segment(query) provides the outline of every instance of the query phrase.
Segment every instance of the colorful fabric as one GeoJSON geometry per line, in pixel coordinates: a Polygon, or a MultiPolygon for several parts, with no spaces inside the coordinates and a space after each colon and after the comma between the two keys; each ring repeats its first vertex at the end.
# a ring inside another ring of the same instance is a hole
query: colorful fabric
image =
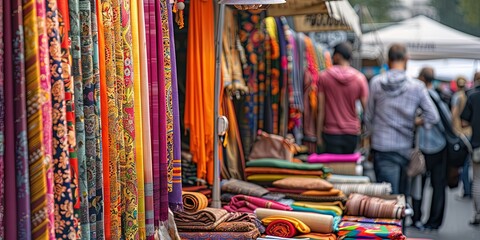
{"type": "Polygon", "coordinates": [[[183,230],[194,231],[199,230],[210,231],[216,228],[220,223],[225,222],[229,215],[227,211],[222,209],[207,208],[193,213],[187,212],[175,212],[175,220],[179,231],[185,231],[183,230]]]}
{"type": "Polygon", "coordinates": [[[85,135],[83,95],[83,85],[81,53],[81,30],[79,10],[79,1],[70,0],[69,2],[70,32],[72,55],[72,73],[74,85],[75,124],[75,132],[77,151],[78,168],[80,196],[80,208],[78,213],[80,216],[81,235],[83,239],[90,239],[90,218],[88,212],[88,187],[86,162],[85,135]]]}
{"type": "Polygon", "coordinates": [[[293,211],[300,212],[307,212],[320,214],[327,215],[334,217],[340,216],[335,211],[331,210],[322,210],[311,208],[306,207],[296,206],[292,204],[292,207],[293,211]]]}
{"type": "Polygon", "coordinates": [[[272,188],[267,188],[268,191],[272,192],[283,193],[300,194],[304,192],[305,192],[305,190],[299,189],[287,189],[271,187],[272,188]]]}
{"type": "Polygon", "coordinates": [[[326,174],[321,170],[305,170],[285,169],[281,168],[265,167],[249,167],[245,169],[245,174],[247,177],[251,175],[258,174],[280,174],[301,175],[312,175],[322,177],[326,174]]]}
{"type": "Polygon", "coordinates": [[[338,201],[344,203],[344,205],[347,201],[347,197],[344,196],[346,195],[332,196],[308,196],[297,194],[292,194],[286,193],[286,198],[292,199],[297,201],[301,201],[320,202],[334,202],[338,201]]]}
{"type": "Polygon", "coordinates": [[[388,195],[392,192],[392,188],[390,183],[372,183],[368,184],[334,184],[334,188],[341,190],[347,196],[353,193],[357,193],[372,196],[388,195]]]}
{"type": "Polygon", "coordinates": [[[181,143],[180,120],[178,90],[177,75],[176,62],[175,45],[173,21],[172,5],[167,3],[168,13],[168,28],[170,29],[169,34],[170,47],[171,67],[171,76],[172,80],[171,85],[172,103],[171,107],[173,111],[172,115],[173,121],[173,140],[172,144],[173,148],[173,154],[171,174],[172,174],[172,191],[170,191],[168,196],[169,202],[169,206],[172,211],[177,211],[182,209],[182,180],[181,157],[181,143]]]}
{"type": "Polygon", "coordinates": [[[316,170],[320,171],[324,170],[324,165],[322,164],[313,164],[299,163],[291,162],[283,160],[275,159],[257,159],[254,161],[250,161],[246,163],[246,167],[262,167],[281,168],[285,169],[302,170],[308,171],[311,170],[316,170]]]}
{"type": "Polygon", "coordinates": [[[402,220],[398,219],[382,218],[370,218],[354,216],[344,216],[342,219],[342,221],[354,222],[367,223],[377,224],[386,225],[393,225],[401,227],[402,225],[402,220]]]}
{"type": "Polygon", "coordinates": [[[296,237],[301,238],[308,238],[312,240],[336,240],[337,238],[336,234],[326,234],[314,233],[310,233],[308,234],[299,235],[296,237]]]}
{"type": "Polygon", "coordinates": [[[361,159],[361,155],[358,151],[357,153],[349,154],[331,154],[327,153],[323,154],[313,154],[308,157],[308,162],[311,163],[331,163],[346,162],[344,163],[351,162],[357,162],[361,159]]]}
{"type": "Polygon", "coordinates": [[[226,192],[230,193],[241,194],[258,197],[262,197],[264,195],[268,193],[268,190],[262,187],[255,184],[234,179],[229,179],[231,180],[223,181],[222,184],[221,188],[222,192],[226,192]]]}
{"type": "Polygon", "coordinates": [[[290,178],[307,179],[320,179],[320,177],[315,175],[304,175],[284,174],[255,174],[247,177],[248,182],[249,181],[258,182],[273,182],[279,180],[290,178]]]}
{"type": "Polygon", "coordinates": [[[293,206],[296,206],[308,208],[312,208],[318,210],[329,211],[333,211],[337,216],[341,216],[343,215],[343,211],[340,207],[336,206],[328,206],[321,204],[323,203],[311,202],[305,202],[297,201],[299,202],[294,202],[293,206]]]}
{"type": "Polygon", "coordinates": [[[340,218],[335,218],[331,216],[313,213],[303,212],[285,211],[269,209],[262,208],[258,208],[255,213],[257,217],[261,220],[268,217],[275,216],[279,216],[292,217],[298,219],[304,223],[310,228],[312,232],[325,233],[331,233],[335,232],[338,228],[338,223],[340,220],[340,218]]]}
{"type": "Polygon", "coordinates": [[[341,192],[341,191],[337,189],[331,189],[328,191],[320,191],[312,190],[306,191],[300,194],[310,196],[337,196],[342,193],[341,192]]]}
{"type": "Polygon", "coordinates": [[[27,125],[26,78],[25,65],[25,40],[24,36],[22,2],[21,0],[12,1],[12,9],[16,9],[19,11],[13,11],[12,18],[13,48],[13,69],[14,79],[16,79],[13,94],[18,97],[14,98],[15,120],[15,155],[16,169],[15,173],[16,177],[16,208],[17,219],[16,223],[17,231],[16,239],[27,239],[32,235],[31,220],[30,195],[28,150],[27,133],[28,130],[27,125]]]}
{"type": "Polygon", "coordinates": [[[257,229],[255,225],[255,224],[248,222],[226,222],[219,224],[214,230],[214,232],[249,232],[257,229]]]}
{"type": "MultiPolygon", "coordinates": [[[[279,216],[272,216],[262,219],[262,223],[269,226],[273,224],[277,221],[279,220],[284,221],[286,221],[292,224],[296,230],[301,233],[310,233],[311,229],[304,223],[298,219],[293,217],[279,216]]],[[[267,229],[267,234],[271,235],[280,236],[278,235],[269,233],[268,228],[267,229]]]]}
{"type": "Polygon", "coordinates": [[[291,210],[291,207],[274,201],[267,200],[260,198],[242,195],[237,195],[232,198],[227,206],[223,207],[229,212],[245,212],[252,213],[258,208],[265,208],[281,210],[291,210]]]}
{"type": "Polygon", "coordinates": [[[297,235],[297,230],[293,224],[290,221],[286,220],[281,219],[277,220],[274,220],[268,224],[268,225],[266,229],[266,233],[270,235],[282,237],[291,238],[297,235]]]}
{"type": "Polygon", "coordinates": [[[345,221],[340,223],[338,235],[340,239],[350,238],[361,239],[394,239],[399,240],[406,239],[402,232],[402,228],[398,226],[390,225],[384,225],[367,223],[353,222],[349,222],[345,221]]]}
{"type": "Polygon", "coordinates": [[[308,190],[327,191],[331,190],[334,186],[325,180],[321,179],[310,178],[288,177],[290,178],[286,178],[279,180],[276,181],[272,184],[276,187],[290,189],[303,189],[308,190]]]}
{"type": "Polygon", "coordinates": [[[42,88],[41,77],[45,78],[40,71],[40,63],[38,60],[42,56],[42,62],[45,56],[39,53],[39,28],[37,18],[37,6],[36,1],[23,1],[23,11],[24,29],[31,29],[25,32],[25,64],[26,68],[25,75],[27,90],[27,109],[28,123],[34,127],[28,127],[28,144],[30,184],[30,189],[32,189],[30,201],[31,210],[32,238],[39,239],[49,239],[50,235],[49,228],[49,222],[47,202],[47,167],[45,166],[46,150],[43,135],[43,122],[44,110],[49,110],[43,108],[43,101],[48,100],[44,98],[46,94],[42,88]]]}
{"type": "Polygon", "coordinates": [[[201,210],[205,209],[208,205],[208,200],[206,196],[204,194],[196,192],[183,192],[182,194],[183,204],[185,211],[195,212],[201,210]]]}
{"type": "Polygon", "coordinates": [[[182,240],[226,240],[224,239],[234,240],[255,239],[260,236],[259,230],[255,229],[249,232],[179,232],[179,234],[182,240]]]}
{"type": "Polygon", "coordinates": [[[350,194],[346,207],[347,211],[345,214],[355,216],[363,216],[373,218],[388,218],[401,219],[404,215],[405,206],[400,204],[397,200],[386,200],[374,197],[369,197],[365,195],[359,194],[350,194]]]}

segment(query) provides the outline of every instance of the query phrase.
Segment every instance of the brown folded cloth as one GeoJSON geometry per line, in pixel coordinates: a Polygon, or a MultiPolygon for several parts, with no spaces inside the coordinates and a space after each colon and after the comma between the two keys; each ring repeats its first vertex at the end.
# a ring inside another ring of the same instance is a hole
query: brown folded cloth
{"type": "Polygon", "coordinates": [[[324,166],[329,168],[332,169],[335,174],[344,175],[356,175],[356,162],[351,163],[347,162],[342,162],[340,163],[321,163],[325,165],[324,166]]]}
{"type": "Polygon", "coordinates": [[[252,183],[239,180],[235,179],[231,179],[223,183],[221,188],[222,192],[225,192],[237,194],[241,194],[258,197],[262,197],[264,195],[269,193],[270,192],[266,189],[262,187],[252,183]]]}
{"type": "Polygon", "coordinates": [[[291,189],[299,189],[310,190],[327,191],[333,189],[333,185],[327,181],[322,179],[308,178],[288,177],[290,178],[286,178],[273,182],[273,185],[278,188],[291,189]]]}
{"type": "Polygon", "coordinates": [[[248,239],[257,239],[260,235],[260,233],[257,228],[253,230],[248,232],[203,232],[199,231],[193,232],[179,232],[179,234],[182,240],[201,240],[205,239],[214,240],[222,240],[229,239],[233,240],[248,239]]]}
{"type": "Polygon", "coordinates": [[[181,231],[193,231],[197,230],[210,231],[216,228],[220,223],[224,222],[229,216],[227,211],[222,209],[207,208],[200,211],[192,213],[188,212],[175,212],[175,220],[177,224],[177,228],[181,231]]]}
{"type": "Polygon", "coordinates": [[[312,175],[323,176],[324,172],[320,170],[302,170],[288,169],[269,167],[248,167],[245,169],[245,173],[247,177],[251,175],[258,174],[282,174],[301,175],[312,175]]]}
{"type": "Polygon", "coordinates": [[[182,192],[182,198],[183,204],[185,211],[195,212],[201,210],[205,209],[208,205],[208,199],[204,194],[197,192],[182,192]]]}
{"type": "Polygon", "coordinates": [[[346,215],[357,216],[362,216],[370,218],[389,218],[400,219],[404,217],[404,211],[405,207],[396,200],[387,200],[375,197],[370,197],[365,195],[359,194],[350,194],[346,207],[347,210],[346,215]]]}
{"type": "Polygon", "coordinates": [[[307,190],[297,189],[286,189],[280,188],[270,187],[266,189],[270,191],[270,192],[285,193],[297,194],[301,194],[307,190]]]}
{"type": "Polygon", "coordinates": [[[341,191],[337,189],[332,189],[328,191],[322,191],[312,190],[306,191],[302,193],[301,194],[301,195],[310,196],[339,196],[341,193],[341,191]]]}
{"type": "Polygon", "coordinates": [[[284,198],[291,199],[292,199],[296,201],[302,201],[321,202],[334,202],[338,201],[344,204],[347,202],[347,198],[343,195],[335,196],[308,196],[297,194],[291,194],[285,193],[286,197],[284,198]]]}
{"type": "Polygon", "coordinates": [[[214,232],[248,232],[258,228],[252,223],[248,222],[247,222],[224,222],[220,224],[214,229],[214,232]]]}

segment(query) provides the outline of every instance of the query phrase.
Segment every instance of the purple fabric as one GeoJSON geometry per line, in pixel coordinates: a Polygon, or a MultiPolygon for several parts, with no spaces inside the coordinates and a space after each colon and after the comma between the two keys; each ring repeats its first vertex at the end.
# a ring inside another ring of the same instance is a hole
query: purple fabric
{"type": "Polygon", "coordinates": [[[174,123],[173,144],[173,156],[174,160],[173,164],[174,170],[173,179],[173,188],[172,192],[169,192],[169,206],[172,211],[176,211],[183,210],[182,196],[181,159],[181,140],[179,108],[178,93],[177,77],[176,60],[175,45],[174,32],[173,21],[172,4],[168,4],[168,20],[170,32],[170,48],[172,83],[172,103],[174,123]]]}
{"type": "Polygon", "coordinates": [[[16,56],[13,63],[14,79],[16,79],[14,89],[16,97],[14,101],[15,115],[15,142],[16,182],[17,220],[17,239],[31,239],[30,199],[28,156],[27,131],[26,91],[24,48],[24,41],[22,27],[23,23],[22,4],[22,0],[15,0],[13,8],[20,11],[14,11],[12,17],[12,30],[15,34],[13,50],[13,55],[16,56]]]}
{"type": "Polygon", "coordinates": [[[360,159],[361,155],[360,153],[355,153],[351,154],[313,154],[308,157],[308,162],[311,163],[336,163],[343,162],[345,163],[356,162],[360,159]]]}
{"type": "MultiPolygon", "coordinates": [[[[4,92],[5,88],[4,81],[4,52],[0,50],[0,239],[5,239],[5,231],[4,227],[5,213],[5,208],[4,193],[5,195],[4,169],[5,165],[4,160],[5,154],[4,150],[5,128],[5,103],[4,92]]],[[[3,9],[3,0],[0,4],[0,49],[4,49],[3,40],[3,9]]]]}
{"type": "Polygon", "coordinates": [[[1,60],[0,64],[4,64],[4,74],[2,77],[0,85],[4,87],[4,92],[1,97],[4,104],[3,108],[1,110],[5,121],[0,126],[4,128],[4,144],[5,155],[0,167],[1,175],[1,189],[4,211],[3,219],[2,219],[4,230],[4,239],[17,239],[16,198],[17,190],[16,192],[15,159],[15,122],[14,117],[15,113],[14,102],[14,90],[13,65],[12,27],[10,19],[12,10],[11,1],[3,1],[3,11],[0,15],[4,15],[3,29],[2,30],[4,39],[4,55],[1,60]]]}

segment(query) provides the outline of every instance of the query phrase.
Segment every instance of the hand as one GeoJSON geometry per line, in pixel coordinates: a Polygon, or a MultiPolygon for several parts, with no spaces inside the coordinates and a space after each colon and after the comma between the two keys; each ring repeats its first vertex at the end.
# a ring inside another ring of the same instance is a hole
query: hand
{"type": "Polygon", "coordinates": [[[420,117],[416,117],[415,120],[415,126],[423,126],[424,124],[424,119],[420,117]]]}

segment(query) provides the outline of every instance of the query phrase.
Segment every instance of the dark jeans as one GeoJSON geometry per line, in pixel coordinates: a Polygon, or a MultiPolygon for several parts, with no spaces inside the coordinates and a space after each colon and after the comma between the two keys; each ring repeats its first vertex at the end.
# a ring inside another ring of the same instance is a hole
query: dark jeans
{"type": "Polygon", "coordinates": [[[325,152],[327,153],[342,154],[349,154],[354,153],[355,150],[357,146],[359,137],[356,135],[337,135],[325,134],[324,132],[323,136],[325,147],[325,152]]]}
{"type": "Polygon", "coordinates": [[[396,152],[382,152],[373,150],[372,152],[374,155],[374,168],[376,179],[378,183],[386,182],[391,183],[392,187],[392,194],[406,194],[407,190],[408,180],[406,172],[406,168],[408,165],[409,160],[400,154],[396,152]]]}
{"type": "Polygon", "coordinates": [[[463,184],[464,192],[464,196],[466,196],[471,197],[472,193],[472,183],[469,175],[470,163],[470,157],[468,157],[464,164],[462,172],[461,177],[463,184]]]}
{"type": "MultiPolygon", "coordinates": [[[[433,191],[430,209],[430,215],[425,225],[435,228],[439,228],[442,224],[445,210],[446,203],[447,169],[447,153],[446,148],[440,152],[435,154],[424,154],[426,165],[427,172],[422,179],[422,196],[423,194],[423,190],[427,177],[430,177],[431,184],[433,191]]],[[[414,212],[413,221],[420,221],[422,217],[421,204],[422,206],[422,199],[412,201],[414,212]]]]}

